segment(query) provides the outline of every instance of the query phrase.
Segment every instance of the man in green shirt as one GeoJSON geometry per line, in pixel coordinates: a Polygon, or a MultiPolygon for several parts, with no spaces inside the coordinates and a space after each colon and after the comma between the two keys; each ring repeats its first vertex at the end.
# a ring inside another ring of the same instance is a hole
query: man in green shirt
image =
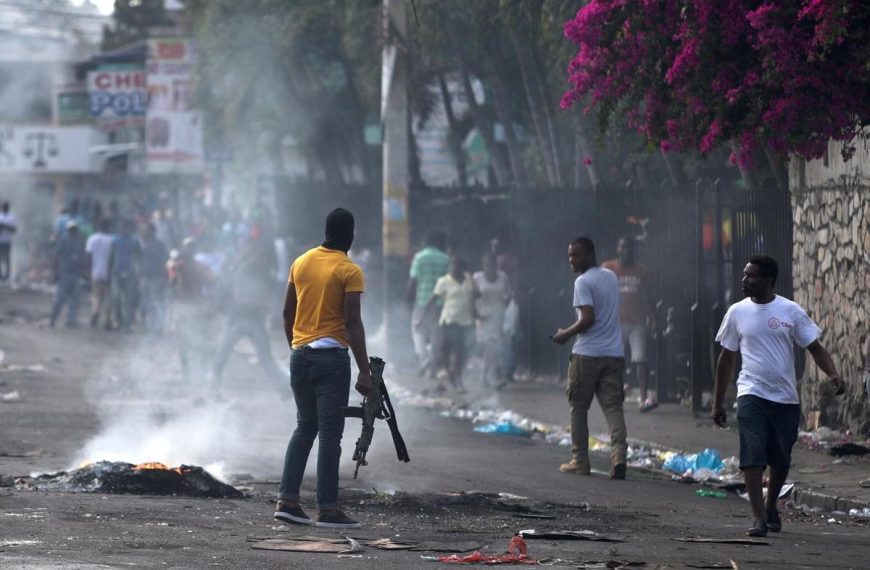
{"type": "Polygon", "coordinates": [[[429,234],[426,241],[426,246],[414,256],[410,270],[410,277],[406,292],[406,300],[412,304],[412,336],[415,352],[420,363],[421,371],[428,370],[429,376],[434,376],[437,371],[435,359],[438,344],[437,337],[439,311],[426,312],[426,308],[433,295],[435,284],[439,278],[448,272],[448,256],[446,252],[446,237],[442,232],[436,231],[429,234]]]}

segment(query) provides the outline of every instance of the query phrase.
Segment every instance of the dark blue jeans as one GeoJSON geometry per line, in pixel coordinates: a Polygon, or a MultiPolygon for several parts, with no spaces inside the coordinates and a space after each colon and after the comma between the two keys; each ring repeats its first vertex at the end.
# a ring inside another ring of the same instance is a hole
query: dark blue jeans
{"type": "Polygon", "coordinates": [[[319,510],[334,509],[337,505],[341,448],[340,444],[345,423],[344,408],[348,405],[350,384],[350,359],[347,349],[315,349],[304,348],[293,350],[290,363],[291,383],[297,409],[297,426],[287,448],[279,498],[297,501],[306,465],[315,437],[319,437],[319,445],[317,467],[317,506],[319,510]]]}

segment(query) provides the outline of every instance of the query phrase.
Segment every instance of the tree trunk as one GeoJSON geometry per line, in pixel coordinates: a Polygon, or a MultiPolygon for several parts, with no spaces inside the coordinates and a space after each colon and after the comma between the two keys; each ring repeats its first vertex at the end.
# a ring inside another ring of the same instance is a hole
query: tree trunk
{"type": "Polygon", "coordinates": [[[538,86],[539,96],[541,101],[548,133],[556,179],[557,186],[562,186],[562,177],[559,156],[558,138],[551,110],[551,101],[549,97],[550,92],[546,75],[546,68],[542,62],[537,44],[533,42],[531,46],[533,81],[533,85],[538,86]]]}
{"type": "Polygon", "coordinates": [[[522,46],[515,40],[514,45],[523,83],[523,87],[536,135],[537,145],[543,160],[548,180],[551,185],[557,185],[557,175],[548,133],[546,129],[545,119],[542,115],[537,98],[535,94],[537,90],[533,87],[532,73],[530,69],[529,61],[522,46]]]}
{"type": "Polygon", "coordinates": [[[458,129],[457,122],[453,109],[451,97],[443,73],[439,73],[438,76],[439,87],[443,102],[448,125],[448,143],[457,171],[457,175],[460,186],[464,187],[468,185],[466,157],[458,129]]]}
{"type": "Polygon", "coordinates": [[[515,184],[518,186],[525,186],[528,180],[520,146],[514,129],[512,117],[505,106],[508,99],[505,84],[494,70],[492,75],[493,97],[493,103],[499,120],[502,124],[505,132],[505,138],[508,151],[508,156],[515,184]]]}

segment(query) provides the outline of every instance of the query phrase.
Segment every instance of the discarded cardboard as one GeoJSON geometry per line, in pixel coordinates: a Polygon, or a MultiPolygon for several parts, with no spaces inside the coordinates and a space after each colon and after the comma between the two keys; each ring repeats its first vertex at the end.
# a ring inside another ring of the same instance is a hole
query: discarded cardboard
{"type": "Polygon", "coordinates": [[[714,538],[692,537],[684,537],[682,538],[672,538],[671,540],[682,542],[701,543],[713,543],[732,544],[755,545],[769,545],[768,541],[749,538],[714,538]]]}
{"type": "Polygon", "coordinates": [[[602,535],[590,530],[567,530],[545,531],[537,531],[534,529],[520,530],[517,534],[525,539],[573,540],[582,540],[606,542],[622,542],[626,539],[619,537],[602,535]]]}
{"type": "Polygon", "coordinates": [[[252,544],[252,549],[316,553],[347,554],[355,553],[362,550],[360,544],[355,540],[349,537],[345,539],[326,539],[322,538],[317,540],[302,540],[278,538],[270,538],[257,541],[252,544]]]}

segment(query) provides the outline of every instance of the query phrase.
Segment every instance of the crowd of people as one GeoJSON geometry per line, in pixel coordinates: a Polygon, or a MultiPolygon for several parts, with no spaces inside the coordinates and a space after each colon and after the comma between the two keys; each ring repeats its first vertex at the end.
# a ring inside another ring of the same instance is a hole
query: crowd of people
{"type": "Polygon", "coordinates": [[[84,290],[90,290],[90,327],[107,330],[174,335],[184,378],[190,378],[192,366],[199,364],[204,374],[211,377],[214,396],[220,398],[223,371],[237,342],[246,337],[255,348],[260,367],[283,397],[290,397],[285,375],[272,357],[267,327],[269,309],[279,302],[284,277],[278,255],[286,250],[286,243],[276,237],[264,209],[255,207],[247,217],[212,213],[187,229],[178,223],[170,208],[159,205],[152,210],[123,217],[116,203],[110,204],[106,215],[96,201],[84,208],[75,200],[61,212],[54,226],[54,274],[57,286],[48,326],[55,327],[64,310],[66,327],[78,328],[80,300],[84,290]],[[223,330],[215,345],[214,330],[223,330]]]}
{"type": "Polygon", "coordinates": [[[416,253],[411,263],[406,299],[412,306],[412,336],[421,371],[434,378],[446,378],[449,387],[459,391],[464,391],[463,376],[469,354],[476,350],[483,360],[482,378],[485,386],[499,390],[512,380],[515,367],[515,345],[518,329],[519,310],[515,299],[516,265],[513,254],[501,251],[498,240],[493,240],[491,247],[481,258],[481,270],[471,274],[463,257],[455,252],[448,252],[445,234],[434,231],[427,239],[425,247],[416,253]]]}

